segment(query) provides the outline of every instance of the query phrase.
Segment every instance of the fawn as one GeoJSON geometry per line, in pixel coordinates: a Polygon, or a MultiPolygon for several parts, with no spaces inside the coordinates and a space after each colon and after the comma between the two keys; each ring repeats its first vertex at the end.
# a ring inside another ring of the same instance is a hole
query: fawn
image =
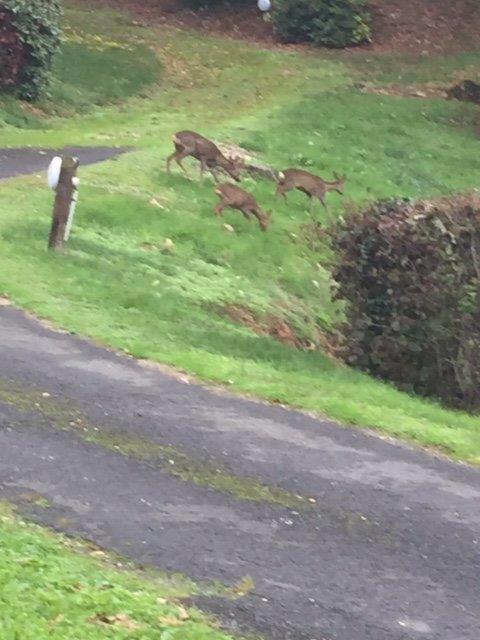
{"type": "Polygon", "coordinates": [[[176,150],[166,160],[167,172],[170,173],[170,164],[173,159],[187,175],[187,172],[181,161],[190,155],[200,161],[200,175],[203,180],[204,171],[209,170],[218,184],[217,168],[221,168],[235,180],[240,182],[240,173],[241,163],[227,158],[214,143],[199,134],[192,131],[183,131],[176,133],[173,137],[173,142],[176,150]]]}
{"type": "Polygon", "coordinates": [[[223,183],[216,186],[215,192],[221,199],[214,209],[217,216],[221,216],[224,209],[230,207],[238,210],[242,212],[246,219],[250,221],[252,216],[256,217],[259,223],[261,230],[265,232],[269,226],[271,216],[266,214],[260,207],[253,195],[235,185],[228,183],[223,183]]]}
{"type": "Polygon", "coordinates": [[[346,176],[339,176],[334,172],[335,181],[330,182],[326,181],[320,177],[303,170],[290,168],[278,173],[278,183],[276,195],[286,197],[286,193],[294,189],[298,189],[307,195],[310,200],[310,210],[311,210],[314,197],[318,198],[326,209],[326,203],[325,198],[328,191],[337,191],[341,196],[343,194],[346,176]]]}

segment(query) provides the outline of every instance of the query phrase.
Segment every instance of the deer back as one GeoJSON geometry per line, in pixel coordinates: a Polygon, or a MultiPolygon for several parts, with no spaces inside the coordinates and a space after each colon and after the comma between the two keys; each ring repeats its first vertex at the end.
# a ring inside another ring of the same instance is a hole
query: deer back
{"type": "Polygon", "coordinates": [[[231,206],[238,208],[245,208],[258,206],[254,197],[254,196],[238,186],[228,183],[222,183],[215,188],[216,193],[227,203],[231,206]]]}
{"type": "Polygon", "coordinates": [[[324,181],[321,177],[304,170],[296,169],[291,168],[280,173],[285,177],[284,183],[291,188],[299,189],[308,193],[314,193],[323,188],[324,181]]]}
{"type": "Polygon", "coordinates": [[[203,136],[193,131],[186,130],[176,133],[173,139],[175,144],[183,148],[191,153],[191,155],[198,159],[215,160],[219,155],[223,155],[216,145],[214,143],[203,136]]]}

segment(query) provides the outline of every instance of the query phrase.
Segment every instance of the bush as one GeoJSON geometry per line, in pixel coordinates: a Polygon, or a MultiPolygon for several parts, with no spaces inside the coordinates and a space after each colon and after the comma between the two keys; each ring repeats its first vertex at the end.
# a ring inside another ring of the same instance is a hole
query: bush
{"type": "Polygon", "coordinates": [[[401,388],[441,399],[446,404],[470,410],[480,410],[480,197],[472,196],[428,202],[389,201],[377,203],[361,214],[354,215],[334,231],[334,247],[339,255],[335,271],[336,297],[345,301],[347,322],[342,331],[344,338],[344,355],[348,362],[375,375],[394,382],[401,388]]]}
{"type": "Polygon", "coordinates": [[[0,0],[1,5],[9,11],[12,17],[12,22],[26,48],[26,58],[24,62],[19,82],[19,96],[29,101],[37,99],[48,84],[54,57],[60,43],[60,29],[61,7],[60,0],[0,0]]]}
{"type": "Polygon", "coordinates": [[[275,0],[273,7],[273,18],[276,31],[281,40],[288,42],[302,42],[309,41],[318,46],[339,47],[344,47],[370,40],[371,35],[370,18],[367,8],[367,0],[275,0]]]}

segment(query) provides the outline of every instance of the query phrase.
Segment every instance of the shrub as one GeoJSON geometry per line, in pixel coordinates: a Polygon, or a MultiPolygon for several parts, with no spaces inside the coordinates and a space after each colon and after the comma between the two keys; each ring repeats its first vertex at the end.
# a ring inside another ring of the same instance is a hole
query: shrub
{"type": "Polygon", "coordinates": [[[19,96],[27,100],[35,100],[48,84],[54,57],[60,42],[60,29],[61,7],[60,0],[0,0],[1,6],[10,12],[12,22],[26,48],[26,55],[19,80],[19,96]]]}
{"type": "Polygon", "coordinates": [[[336,227],[332,237],[339,259],[334,270],[336,297],[345,301],[347,322],[343,328],[344,354],[348,362],[379,377],[392,381],[402,388],[441,399],[446,404],[470,410],[480,410],[480,199],[477,195],[431,202],[383,201],[336,227]]]}
{"type": "Polygon", "coordinates": [[[341,47],[368,41],[371,35],[370,20],[366,0],[275,0],[273,7],[273,18],[276,31],[281,40],[288,42],[302,42],[309,41],[318,46],[341,47]]]}

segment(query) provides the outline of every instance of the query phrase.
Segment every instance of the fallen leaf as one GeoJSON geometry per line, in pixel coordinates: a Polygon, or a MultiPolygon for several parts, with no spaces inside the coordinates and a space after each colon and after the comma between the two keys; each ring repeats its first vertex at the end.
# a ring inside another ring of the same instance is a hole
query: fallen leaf
{"type": "Polygon", "coordinates": [[[179,627],[183,625],[184,625],[184,621],[178,618],[171,616],[162,616],[158,618],[158,620],[162,625],[169,627],[179,627]]]}
{"type": "Polygon", "coordinates": [[[88,621],[95,624],[110,625],[118,626],[124,628],[132,630],[136,630],[141,628],[139,624],[126,614],[107,615],[102,613],[100,614],[96,614],[88,619],[88,621]]]}
{"type": "Polygon", "coordinates": [[[164,206],[155,198],[151,198],[150,203],[150,205],[163,209],[164,209],[164,206]]]}
{"type": "Polygon", "coordinates": [[[190,614],[188,612],[183,606],[179,605],[177,610],[177,614],[180,619],[180,620],[185,621],[189,619],[190,618],[190,614]]]}
{"type": "Polygon", "coordinates": [[[249,576],[245,576],[238,584],[233,587],[233,593],[238,597],[243,597],[249,594],[254,588],[254,583],[253,579],[249,576]]]}
{"type": "Polygon", "coordinates": [[[173,252],[174,248],[174,244],[172,240],[169,238],[165,238],[162,248],[163,248],[163,251],[169,252],[173,252]]]}
{"type": "Polygon", "coordinates": [[[59,614],[49,622],[51,622],[51,624],[59,624],[65,620],[65,615],[63,614],[59,614]]]}

